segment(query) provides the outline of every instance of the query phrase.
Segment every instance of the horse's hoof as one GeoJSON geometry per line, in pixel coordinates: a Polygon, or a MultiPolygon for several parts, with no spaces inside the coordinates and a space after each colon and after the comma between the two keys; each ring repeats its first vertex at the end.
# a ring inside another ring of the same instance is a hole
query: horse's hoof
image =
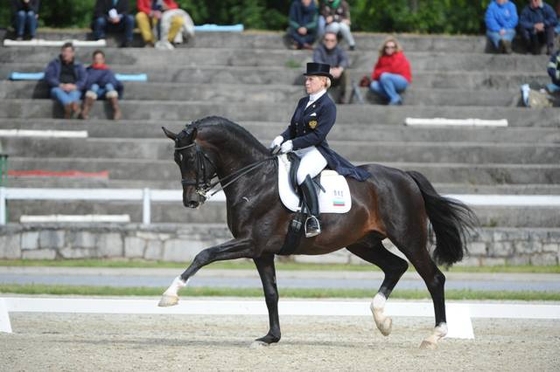
{"type": "Polygon", "coordinates": [[[392,318],[388,317],[384,319],[384,320],[380,325],[379,323],[378,328],[382,335],[387,336],[392,332],[392,318]]]}
{"type": "Polygon", "coordinates": [[[259,340],[256,340],[252,342],[250,346],[251,349],[257,349],[269,346],[270,344],[267,343],[263,341],[259,340]]]}
{"type": "Polygon", "coordinates": [[[163,295],[160,300],[158,304],[159,307],[167,307],[177,305],[179,301],[179,297],[177,296],[163,295]]]}
{"type": "Polygon", "coordinates": [[[437,349],[437,344],[433,342],[427,340],[423,340],[420,346],[420,349],[434,350],[437,349]]]}

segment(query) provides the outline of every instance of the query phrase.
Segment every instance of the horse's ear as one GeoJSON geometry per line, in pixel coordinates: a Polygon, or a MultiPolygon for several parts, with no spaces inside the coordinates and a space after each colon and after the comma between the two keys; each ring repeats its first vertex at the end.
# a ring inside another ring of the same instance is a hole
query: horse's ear
{"type": "Polygon", "coordinates": [[[166,136],[172,140],[175,141],[178,135],[168,130],[164,127],[162,127],[162,129],[166,136]]]}

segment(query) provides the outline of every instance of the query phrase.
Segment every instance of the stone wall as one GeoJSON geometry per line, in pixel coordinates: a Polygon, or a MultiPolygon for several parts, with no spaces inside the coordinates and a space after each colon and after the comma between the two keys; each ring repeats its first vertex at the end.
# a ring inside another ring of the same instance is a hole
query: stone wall
{"type": "MultiPolygon", "coordinates": [[[[47,259],[45,260],[92,258],[137,259],[183,262],[190,261],[203,249],[230,240],[232,236],[224,224],[185,225],[161,224],[147,226],[136,224],[74,224],[70,225],[50,224],[35,224],[31,225],[11,224],[0,228],[0,259],[47,259]]],[[[493,229],[482,229],[474,236],[469,244],[469,254],[460,265],[472,266],[515,265],[558,265],[560,261],[560,229],[491,228],[493,229]]],[[[292,256],[288,259],[297,262],[330,263],[344,263],[359,264],[364,262],[344,249],[328,255],[316,256],[292,256]]],[[[387,241],[386,246],[392,250],[391,244],[387,241]]]]}

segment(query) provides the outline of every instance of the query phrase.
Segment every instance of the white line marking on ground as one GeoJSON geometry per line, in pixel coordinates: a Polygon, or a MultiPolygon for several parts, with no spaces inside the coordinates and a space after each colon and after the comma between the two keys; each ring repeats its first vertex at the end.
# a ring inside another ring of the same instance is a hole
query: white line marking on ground
{"type": "MultiPolygon", "coordinates": [[[[0,319],[6,319],[9,324],[8,312],[94,313],[103,314],[154,314],[229,315],[268,315],[267,309],[263,300],[203,300],[183,299],[177,306],[166,308],[157,307],[158,299],[107,299],[85,298],[45,298],[7,297],[0,298],[0,319]],[[1,307],[4,302],[4,310],[1,307]]],[[[472,327],[471,318],[553,319],[560,319],[560,305],[534,304],[520,304],[447,302],[447,308],[449,332],[448,337],[459,338],[474,338],[472,327]]],[[[369,301],[358,300],[352,301],[322,300],[279,300],[279,311],[281,315],[316,316],[370,316],[369,301]]],[[[419,302],[389,301],[384,311],[388,316],[423,317],[433,317],[433,304],[429,301],[419,302]]]]}

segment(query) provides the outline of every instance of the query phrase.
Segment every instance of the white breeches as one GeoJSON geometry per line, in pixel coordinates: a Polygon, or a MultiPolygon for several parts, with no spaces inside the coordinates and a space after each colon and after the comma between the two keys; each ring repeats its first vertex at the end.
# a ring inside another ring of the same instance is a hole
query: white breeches
{"type": "Polygon", "coordinates": [[[300,165],[297,174],[297,180],[298,184],[302,184],[308,174],[312,178],[319,174],[327,165],[327,161],[315,146],[314,146],[294,151],[301,159],[300,165]]]}

